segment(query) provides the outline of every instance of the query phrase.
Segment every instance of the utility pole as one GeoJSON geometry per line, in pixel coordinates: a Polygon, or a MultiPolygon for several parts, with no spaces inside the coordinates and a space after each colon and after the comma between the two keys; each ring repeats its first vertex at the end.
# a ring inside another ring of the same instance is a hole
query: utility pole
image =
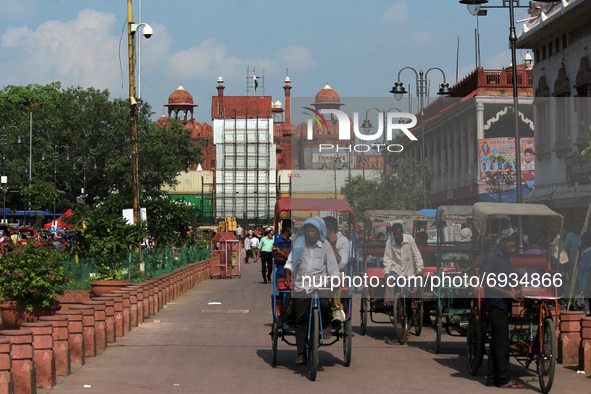
{"type": "Polygon", "coordinates": [[[128,10],[128,43],[129,65],[129,93],[130,115],[130,131],[131,149],[132,171],[133,214],[134,223],[138,222],[140,218],[139,211],[138,179],[137,168],[137,129],[136,131],[137,102],[135,96],[136,92],[135,85],[135,32],[132,28],[133,23],[132,0],[127,0],[128,10]]]}

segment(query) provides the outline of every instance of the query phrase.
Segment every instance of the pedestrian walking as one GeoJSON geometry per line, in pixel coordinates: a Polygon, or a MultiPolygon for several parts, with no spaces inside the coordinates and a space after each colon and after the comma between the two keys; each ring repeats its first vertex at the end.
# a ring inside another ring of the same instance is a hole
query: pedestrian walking
{"type": "Polygon", "coordinates": [[[273,254],[274,234],[273,230],[265,232],[265,238],[264,236],[260,243],[261,255],[261,271],[263,278],[264,283],[273,282],[271,277],[273,268],[273,254]]]}
{"type": "Polygon", "coordinates": [[[249,259],[251,252],[251,244],[252,234],[249,233],[246,237],[244,241],[245,257],[245,264],[249,264],[249,259]]]}
{"type": "Polygon", "coordinates": [[[256,263],[259,258],[259,253],[260,251],[259,246],[260,242],[258,234],[255,233],[251,239],[251,254],[256,263]]]}

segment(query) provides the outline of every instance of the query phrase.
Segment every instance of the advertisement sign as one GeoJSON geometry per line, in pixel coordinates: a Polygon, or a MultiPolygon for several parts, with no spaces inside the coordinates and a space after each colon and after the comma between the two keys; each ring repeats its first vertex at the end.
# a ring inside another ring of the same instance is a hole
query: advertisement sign
{"type": "MultiPolygon", "coordinates": [[[[488,183],[487,172],[507,172],[511,171],[514,178],[515,164],[515,147],[514,138],[496,138],[492,139],[478,139],[479,159],[479,179],[481,183],[488,183]],[[493,162],[493,156],[501,156],[506,163],[503,164],[493,162]]],[[[520,139],[521,160],[520,164],[522,172],[522,181],[531,181],[535,180],[535,150],[534,137],[520,139]]]]}

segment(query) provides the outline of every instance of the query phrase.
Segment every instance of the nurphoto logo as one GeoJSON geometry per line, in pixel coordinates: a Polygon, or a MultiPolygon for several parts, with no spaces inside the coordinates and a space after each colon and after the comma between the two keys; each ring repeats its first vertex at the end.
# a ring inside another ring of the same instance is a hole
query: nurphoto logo
{"type": "MultiPolygon", "coordinates": [[[[399,144],[394,144],[376,143],[384,134],[384,117],[381,111],[378,115],[378,127],[376,132],[372,134],[364,134],[359,131],[359,116],[358,112],[353,112],[353,121],[354,141],[377,141],[374,143],[347,144],[342,146],[323,143],[318,145],[320,152],[333,149],[351,151],[362,153],[367,152],[373,149],[379,152],[383,149],[395,153],[403,151],[403,146],[399,144]]],[[[345,112],[335,109],[321,109],[318,111],[308,107],[303,108],[313,113],[304,112],[312,118],[307,120],[307,140],[313,140],[313,120],[317,123],[321,130],[329,128],[324,115],[332,115],[337,118],[339,129],[338,139],[344,141],[351,141],[351,121],[349,117],[345,112]]],[[[391,141],[398,132],[402,132],[412,141],[417,141],[417,139],[409,130],[418,124],[416,116],[410,113],[397,112],[393,113],[389,112],[386,117],[386,122],[385,133],[386,141],[391,141]]]]}

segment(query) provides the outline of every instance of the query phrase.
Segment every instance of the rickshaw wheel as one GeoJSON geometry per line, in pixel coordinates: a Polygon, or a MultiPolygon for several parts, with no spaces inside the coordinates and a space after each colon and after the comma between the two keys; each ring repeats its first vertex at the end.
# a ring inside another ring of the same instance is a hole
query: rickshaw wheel
{"type": "Polygon", "coordinates": [[[406,328],[407,324],[407,319],[405,315],[405,309],[404,300],[400,292],[396,292],[394,299],[393,306],[393,323],[395,327],[397,336],[398,342],[402,345],[406,343],[407,336],[407,332],[406,328]]]}
{"type": "Polygon", "coordinates": [[[556,354],[557,350],[556,343],[556,336],[554,323],[551,318],[545,318],[543,322],[541,333],[542,335],[542,346],[537,361],[537,369],[540,386],[542,393],[548,393],[551,389],[553,382],[555,370],[556,354]]]}
{"type": "Polygon", "coordinates": [[[413,309],[413,314],[414,328],[415,334],[416,336],[420,336],[422,331],[423,325],[423,321],[424,315],[423,317],[424,309],[423,302],[422,300],[417,302],[420,304],[418,308],[413,309]]]}
{"type": "Polygon", "coordinates": [[[311,326],[309,350],[309,355],[308,359],[310,374],[310,380],[315,381],[317,373],[318,365],[318,357],[319,337],[320,333],[319,324],[319,313],[318,309],[313,309],[311,316],[312,322],[311,326]]]}
{"type": "Polygon", "coordinates": [[[436,351],[435,349],[436,354],[440,354],[441,350],[442,325],[442,317],[441,313],[437,310],[435,333],[436,351]]]}
{"type": "Polygon", "coordinates": [[[364,291],[363,289],[362,299],[361,297],[360,320],[360,331],[361,335],[365,335],[366,334],[367,326],[368,302],[365,289],[364,291]]]}
{"type": "Polygon", "coordinates": [[[482,362],[484,354],[484,340],[482,330],[482,322],[476,310],[472,310],[470,314],[467,335],[467,348],[469,368],[470,374],[475,375],[477,374],[482,362]]]}
{"type": "Polygon", "coordinates": [[[278,329],[278,324],[276,319],[274,318],[272,326],[272,330],[271,334],[272,338],[272,360],[271,364],[274,368],[277,364],[277,356],[278,336],[279,336],[278,329]]]}
{"type": "Polygon", "coordinates": [[[352,327],[351,320],[349,319],[344,322],[343,329],[343,340],[344,362],[345,367],[349,367],[351,362],[352,342],[352,327]]]}

